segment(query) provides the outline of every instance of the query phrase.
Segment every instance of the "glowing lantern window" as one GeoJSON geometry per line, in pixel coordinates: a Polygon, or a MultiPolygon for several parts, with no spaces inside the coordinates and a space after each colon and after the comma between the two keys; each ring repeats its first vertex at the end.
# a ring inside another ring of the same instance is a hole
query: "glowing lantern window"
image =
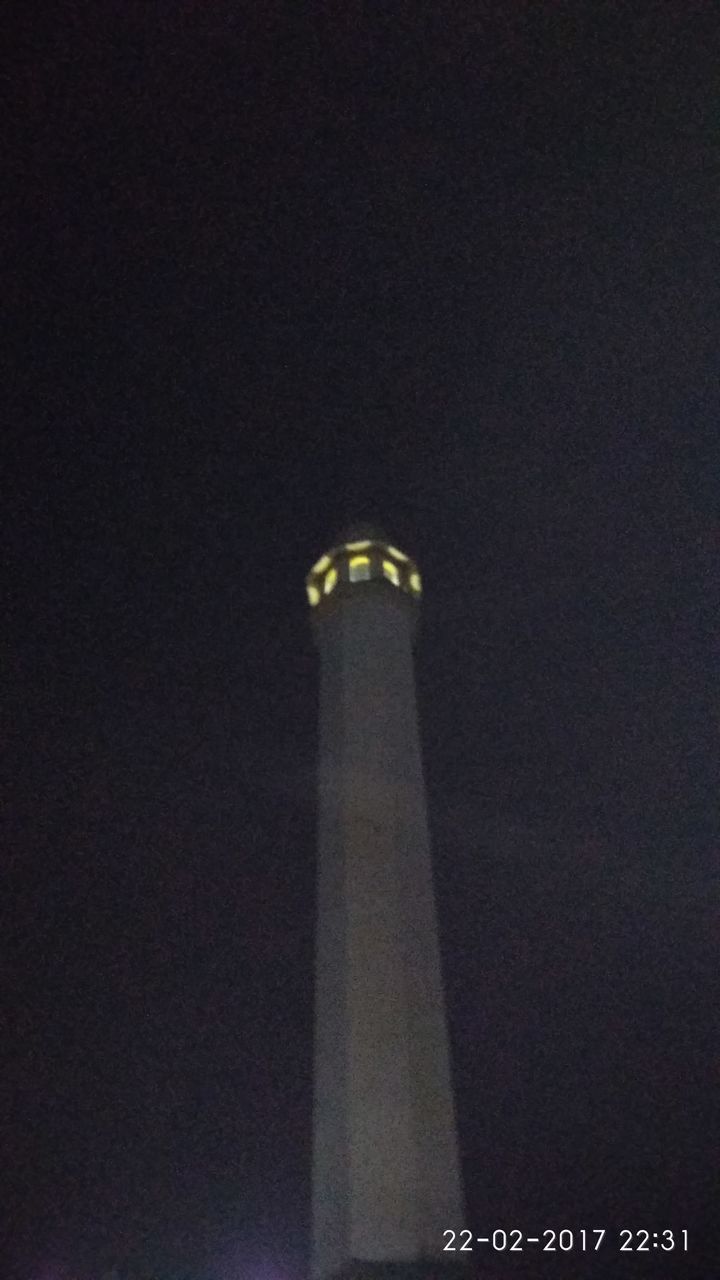
{"type": "Polygon", "coordinates": [[[314,606],[318,604],[320,599],[320,592],[317,586],[310,584],[307,587],[307,594],[311,606],[314,606]]]}
{"type": "Polygon", "coordinates": [[[366,556],[354,556],[349,563],[349,575],[352,582],[370,579],[370,559],[366,556]]]}
{"type": "Polygon", "coordinates": [[[370,541],[359,541],[346,544],[346,550],[351,552],[358,551],[363,551],[368,549],[372,545],[370,541]]]}
{"type": "Polygon", "coordinates": [[[382,566],[384,575],[397,587],[400,585],[398,568],[395,564],[388,560],[383,560],[382,566]]]}
{"type": "Polygon", "coordinates": [[[396,559],[401,562],[407,562],[408,558],[405,554],[396,548],[392,546],[388,546],[387,549],[390,554],[396,559]]]}
{"type": "Polygon", "coordinates": [[[322,574],[330,567],[331,561],[330,557],[326,554],[314,565],[311,571],[312,574],[322,574]]]}
{"type": "Polygon", "coordinates": [[[420,575],[416,570],[410,573],[409,581],[411,589],[417,595],[421,594],[422,587],[420,575]]]}
{"type": "Polygon", "coordinates": [[[336,584],[338,576],[337,571],[334,567],[330,568],[325,576],[324,583],[324,593],[328,594],[332,591],[336,584]]]}

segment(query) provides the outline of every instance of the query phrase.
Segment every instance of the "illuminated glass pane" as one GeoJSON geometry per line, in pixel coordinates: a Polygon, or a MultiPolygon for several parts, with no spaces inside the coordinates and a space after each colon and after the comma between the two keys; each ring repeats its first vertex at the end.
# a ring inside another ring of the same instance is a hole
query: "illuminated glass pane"
{"type": "Polygon", "coordinates": [[[369,541],[359,541],[346,544],[346,550],[351,551],[362,551],[367,549],[373,544],[369,541]]]}
{"type": "Polygon", "coordinates": [[[370,559],[366,556],[354,556],[349,563],[349,574],[351,582],[370,579],[370,559]]]}
{"type": "Polygon", "coordinates": [[[410,574],[409,582],[412,591],[419,595],[421,593],[422,587],[420,575],[416,570],[410,574]]]}
{"type": "Polygon", "coordinates": [[[306,587],[309,601],[312,607],[313,606],[317,605],[320,599],[320,592],[317,586],[310,584],[306,587]]]}
{"type": "Polygon", "coordinates": [[[324,590],[325,594],[329,594],[333,589],[336,584],[338,575],[337,571],[334,567],[329,569],[325,577],[324,584],[324,590]]]}
{"type": "Polygon", "coordinates": [[[311,571],[312,574],[323,574],[327,568],[328,569],[331,563],[330,556],[324,555],[313,567],[311,571]]]}
{"type": "Polygon", "coordinates": [[[408,556],[404,553],[396,548],[388,545],[387,549],[392,556],[401,562],[405,562],[408,561],[408,556]]]}
{"type": "Polygon", "coordinates": [[[384,575],[396,586],[399,586],[399,572],[397,566],[390,561],[384,559],[382,566],[384,575]]]}

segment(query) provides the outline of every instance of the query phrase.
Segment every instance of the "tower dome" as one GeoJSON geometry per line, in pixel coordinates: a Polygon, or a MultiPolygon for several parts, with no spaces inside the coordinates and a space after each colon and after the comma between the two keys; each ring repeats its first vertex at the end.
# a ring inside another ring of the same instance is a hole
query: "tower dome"
{"type": "Polygon", "coordinates": [[[387,544],[389,539],[385,531],[372,521],[358,521],[350,524],[341,531],[337,540],[339,544],[344,544],[367,540],[376,543],[387,544]]]}

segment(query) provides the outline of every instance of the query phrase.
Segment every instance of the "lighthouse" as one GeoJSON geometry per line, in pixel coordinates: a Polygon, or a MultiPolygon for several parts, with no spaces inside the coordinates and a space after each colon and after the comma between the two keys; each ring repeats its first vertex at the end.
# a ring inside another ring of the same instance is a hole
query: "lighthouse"
{"type": "Polygon", "coordinates": [[[415,1277],[454,1275],[457,1255],[445,1251],[448,1230],[461,1231],[465,1223],[415,689],[413,651],[422,591],[421,573],[413,559],[375,527],[359,526],[347,530],[317,561],[305,579],[314,635],[320,659],[319,766],[312,1197],[312,1280],[410,1280],[415,1277]]]}

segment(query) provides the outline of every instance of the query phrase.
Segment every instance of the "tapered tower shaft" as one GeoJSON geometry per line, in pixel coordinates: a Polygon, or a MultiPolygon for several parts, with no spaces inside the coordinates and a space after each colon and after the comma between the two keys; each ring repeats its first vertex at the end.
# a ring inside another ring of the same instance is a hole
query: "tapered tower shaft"
{"type": "Polygon", "coordinates": [[[351,1274],[355,1263],[414,1263],[424,1258],[441,1258],[447,1228],[463,1225],[462,1199],[413,672],[413,641],[421,582],[412,562],[370,530],[370,537],[351,537],[322,560],[307,580],[321,658],[318,907],[317,917],[313,1187],[313,1280],[351,1274]]]}

